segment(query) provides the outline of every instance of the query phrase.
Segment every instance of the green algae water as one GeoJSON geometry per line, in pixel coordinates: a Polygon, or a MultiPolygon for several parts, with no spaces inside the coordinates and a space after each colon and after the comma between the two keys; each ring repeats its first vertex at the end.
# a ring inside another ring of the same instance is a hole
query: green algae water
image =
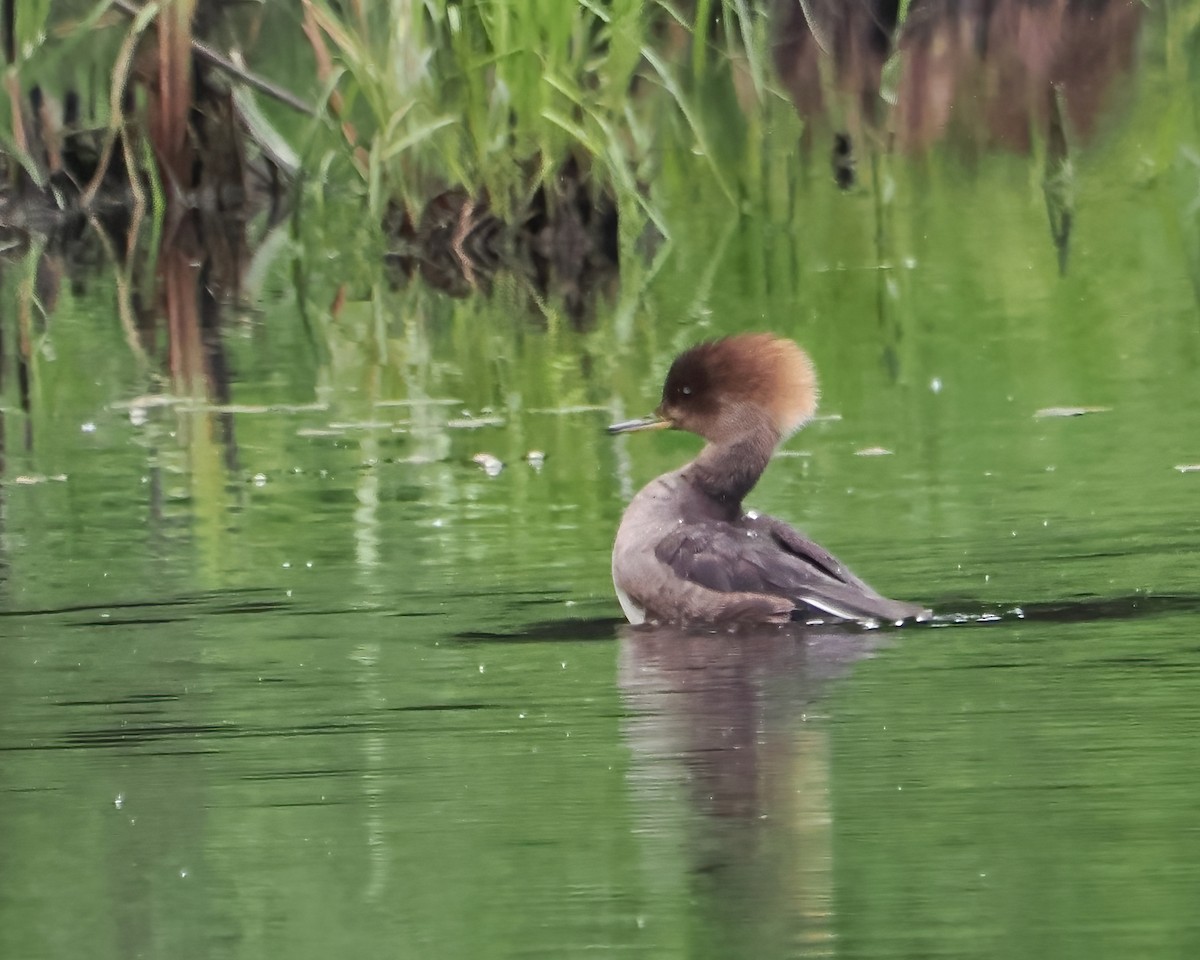
{"type": "Polygon", "coordinates": [[[847,957],[1188,957],[1200,953],[1200,837],[1196,830],[1200,581],[1200,360],[1197,132],[1188,9],[1172,9],[1143,27],[1138,68],[1091,141],[1074,155],[1069,255],[1055,242],[1039,158],[1011,152],[862,153],[855,187],[840,192],[820,164],[799,162],[792,117],[766,145],[753,200],[733,208],[717,186],[665,155],[654,189],[672,234],[588,297],[592,316],[578,323],[510,277],[465,300],[386,275],[382,245],[347,206],[311,210],[257,260],[243,301],[225,304],[219,343],[203,342],[223,373],[190,381],[133,350],[117,276],[76,265],[48,297],[53,254],[4,265],[3,454],[0,494],[0,957],[847,957]],[[697,438],[681,435],[605,436],[606,423],[650,411],[673,354],[699,339],[754,328],[793,336],[813,354],[822,384],[821,417],[786,444],[748,502],[802,527],[887,595],[931,604],[936,623],[897,630],[831,628],[731,637],[623,627],[609,578],[609,549],[623,506],[638,486],[695,453],[697,438]],[[25,388],[13,364],[20,335],[30,340],[25,388]]]}

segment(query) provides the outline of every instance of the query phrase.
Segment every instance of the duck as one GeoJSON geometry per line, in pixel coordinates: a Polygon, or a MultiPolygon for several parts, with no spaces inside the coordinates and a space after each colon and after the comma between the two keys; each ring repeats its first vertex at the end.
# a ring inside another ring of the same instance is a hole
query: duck
{"type": "Polygon", "coordinates": [[[698,343],[674,359],[663,386],[661,402],[652,416],[610,424],[610,435],[671,428],[699,435],[706,444],[692,461],[651,481],[636,494],[623,513],[612,552],[612,579],[621,608],[631,624],[662,623],[723,625],[772,624],[815,620],[872,623],[930,619],[931,611],[920,604],[886,598],[854,574],[839,559],[783,521],[745,508],[742,504],[764,472],[778,446],[814,416],[818,399],[816,371],[808,354],[792,340],[769,333],[744,333],[698,343]]]}

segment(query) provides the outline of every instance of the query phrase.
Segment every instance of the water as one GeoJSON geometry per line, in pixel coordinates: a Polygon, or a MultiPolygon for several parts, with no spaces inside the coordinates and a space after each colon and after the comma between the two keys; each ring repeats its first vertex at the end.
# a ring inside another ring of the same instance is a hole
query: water
{"type": "MultiPolygon", "coordinates": [[[[1065,275],[1049,228],[1039,160],[1007,152],[858,158],[859,187],[842,194],[778,145],[761,203],[734,213],[714,190],[663,170],[660,198],[679,229],[658,259],[623,263],[619,287],[595,296],[593,319],[576,324],[508,278],[483,297],[455,301],[416,282],[393,289],[354,209],[308,221],[291,253],[264,254],[244,303],[223,304],[219,365],[210,346],[176,366],[131,352],[112,272],[82,271],[54,287],[45,322],[35,313],[27,413],[6,359],[0,565],[0,957],[402,956],[1189,957],[1200,951],[1200,837],[1194,827],[1199,530],[1200,441],[1194,131],[1168,25],[1152,19],[1140,39],[1141,67],[1077,162],[1075,217],[1065,275]],[[799,524],[887,594],[930,603],[942,616],[931,626],[871,631],[848,628],[729,637],[624,628],[608,577],[609,547],[623,506],[637,486],[695,452],[694,437],[603,435],[605,423],[649,411],[672,354],[705,335],[764,327],[796,337],[812,351],[823,383],[822,419],[788,442],[750,502],[799,524]],[[1037,415],[1064,406],[1101,408],[1076,417],[1037,415]],[[504,462],[493,476],[472,459],[482,453],[504,462]]],[[[12,344],[26,273],[5,268],[5,344],[12,344]]]]}

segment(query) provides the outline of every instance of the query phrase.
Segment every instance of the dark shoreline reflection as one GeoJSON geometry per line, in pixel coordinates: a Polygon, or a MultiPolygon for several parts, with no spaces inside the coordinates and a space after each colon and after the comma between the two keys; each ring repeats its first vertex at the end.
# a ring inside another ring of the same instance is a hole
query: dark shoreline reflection
{"type": "Polygon", "coordinates": [[[993,0],[987,3],[961,3],[956,0],[912,0],[903,24],[898,26],[898,4],[892,0],[813,0],[807,3],[779,0],[776,13],[780,25],[773,51],[775,66],[798,112],[807,120],[824,116],[834,127],[834,163],[864,141],[885,145],[892,137],[902,150],[925,150],[940,141],[1028,153],[1038,140],[1053,139],[1053,125],[1064,120],[1070,132],[1086,142],[1095,133],[1118,77],[1135,70],[1137,42],[1145,4],[1120,0],[993,0]],[[900,54],[895,91],[886,91],[885,66],[896,51],[900,54]]]}
{"type": "Polygon", "coordinates": [[[623,731],[631,752],[630,791],[646,849],[647,869],[657,873],[656,898],[669,895],[664,886],[683,884],[676,894],[693,906],[713,956],[735,947],[745,956],[831,953],[834,930],[832,823],[829,738],[820,702],[830,683],[873,652],[888,636],[882,632],[795,626],[729,634],[693,631],[677,627],[621,628],[618,680],[628,712],[623,731]],[[682,878],[663,876],[663,863],[680,862],[682,878]]]}
{"type": "Polygon", "coordinates": [[[1086,141],[1095,133],[1117,77],[1132,70],[1144,4],[1109,0],[1010,0],[979,5],[951,3],[946,0],[914,0],[899,41],[903,67],[897,98],[895,131],[902,147],[919,150],[946,136],[969,143],[1027,154],[1038,139],[1053,139],[1053,126],[1065,119],[1069,131],[1086,141]]]}

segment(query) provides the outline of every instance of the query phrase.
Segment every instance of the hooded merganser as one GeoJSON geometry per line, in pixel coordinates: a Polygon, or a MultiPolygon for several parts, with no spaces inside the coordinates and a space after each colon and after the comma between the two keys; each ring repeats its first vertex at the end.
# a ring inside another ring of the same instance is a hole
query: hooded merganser
{"type": "Polygon", "coordinates": [[[610,425],[609,433],[668,428],[700,434],[708,443],[694,461],[651,482],[636,495],[624,513],[613,548],[612,572],[618,598],[628,619],[635,625],[646,621],[716,623],[779,623],[826,614],[842,619],[895,621],[927,618],[931,612],[918,605],[885,598],[849,571],[836,558],[780,520],[743,510],[742,501],[760,478],[778,444],[810,419],[816,409],[817,387],[812,361],[794,342],[768,334],[742,334],[700,344],[684,352],[672,363],[655,416],[610,425]]]}

